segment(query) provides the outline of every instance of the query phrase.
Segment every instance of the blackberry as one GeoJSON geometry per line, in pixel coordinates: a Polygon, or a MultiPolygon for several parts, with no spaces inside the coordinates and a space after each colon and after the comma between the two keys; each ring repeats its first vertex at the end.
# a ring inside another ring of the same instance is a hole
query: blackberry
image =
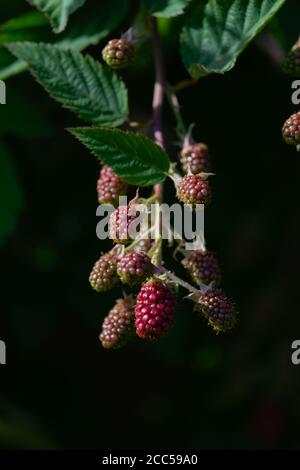
{"type": "Polygon", "coordinates": [[[159,338],[168,332],[175,322],[175,316],[176,302],[174,294],[172,290],[160,281],[152,280],[142,286],[137,297],[137,300],[135,308],[135,322],[137,335],[144,339],[154,340],[159,338]]]}
{"type": "Polygon", "coordinates": [[[130,297],[117,300],[115,305],[103,321],[101,333],[99,337],[103,347],[107,349],[117,349],[128,343],[133,336],[135,331],[134,326],[134,313],[132,305],[132,301],[130,297]]]}
{"type": "Polygon", "coordinates": [[[209,183],[207,179],[205,179],[200,175],[189,175],[185,176],[178,182],[177,187],[177,196],[180,201],[185,204],[191,204],[194,206],[197,204],[202,204],[207,205],[211,200],[211,191],[209,183]]]}
{"type": "Polygon", "coordinates": [[[235,306],[227,297],[225,293],[220,289],[212,288],[201,294],[198,301],[198,309],[200,309],[202,313],[216,332],[223,332],[231,329],[235,326],[237,314],[235,306]]]}
{"type": "Polygon", "coordinates": [[[192,251],[186,258],[182,260],[182,264],[188,272],[190,276],[194,283],[198,285],[201,283],[208,285],[214,282],[214,286],[220,284],[221,280],[221,272],[220,267],[216,258],[211,252],[198,250],[196,251],[192,251]]]}
{"type": "Polygon", "coordinates": [[[93,289],[99,292],[104,292],[109,290],[113,288],[118,281],[117,270],[117,258],[114,250],[112,250],[101,256],[94,266],[89,277],[89,281],[93,289]]]}
{"type": "Polygon", "coordinates": [[[108,166],[106,165],[101,169],[99,178],[97,182],[97,186],[98,202],[101,204],[108,204],[117,205],[119,201],[119,197],[126,195],[127,190],[128,186],[127,183],[114,173],[114,171],[108,166]]]}
{"type": "Polygon", "coordinates": [[[134,54],[134,49],[132,44],[128,41],[124,39],[120,38],[121,39],[114,39],[110,40],[103,50],[102,55],[103,60],[113,69],[118,69],[127,67],[132,61],[134,54]]]}
{"type": "Polygon", "coordinates": [[[184,146],[181,151],[180,156],[180,161],[184,171],[187,173],[191,173],[195,175],[202,172],[207,172],[210,170],[210,166],[208,150],[208,146],[203,143],[196,143],[194,144],[189,144],[184,146]]]}
{"type": "Polygon", "coordinates": [[[117,272],[123,284],[128,284],[132,286],[137,285],[143,282],[153,271],[153,266],[150,259],[146,254],[132,251],[126,254],[118,261],[117,266],[117,272]]]}
{"type": "Polygon", "coordinates": [[[292,145],[298,146],[300,143],[300,111],[299,111],[288,118],[284,124],[282,130],[282,134],[284,139],[287,144],[292,145]]]}

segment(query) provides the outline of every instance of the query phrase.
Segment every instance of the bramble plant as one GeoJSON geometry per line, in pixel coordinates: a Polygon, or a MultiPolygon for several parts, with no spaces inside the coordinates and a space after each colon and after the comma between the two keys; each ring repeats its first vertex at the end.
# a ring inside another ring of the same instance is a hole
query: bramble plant
{"type": "MultiPolygon", "coordinates": [[[[6,47],[18,60],[9,67],[16,73],[28,68],[36,79],[52,97],[92,126],[73,128],[69,130],[97,158],[102,166],[97,183],[97,195],[99,204],[112,204],[115,209],[110,218],[109,231],[114,245],[96,261],[89,278],[92,287],[97,293],[105,292],[118,285],[123,289],[124,298],[119,298],[104,320],[100,340],[104,348],[119,348],[135,336],[153,341],[166,334],[175,323],[177,305],[183,297],[179,286],[186,290],[188,299],[194,303],[195,309],[217,333],[231,330],[237,322],[237,308],[222,289],[222,274],[216,256],[206,249],[203,233],[199,235],[200,243],[197,250],[189,251],[184,249],[184,240],[179,240],[173,256],[182,255],[181,262],[191,283],[179,277],[165,266],[160,221],[145,234],[141,230],[136,239],[131,239],[130,226],[135,223],[137,215],[132,210],[140,203],[159,208],[163,202],[163,186],[167,176],[174,181],[178,201],[195,209],[199,203],[207,206],[213,199],[211,188],[212,168],[208,144],[194,140],[191,130],[184,122],[177,94],[181,89],[196,85],[201,78],[213,74],[223,74],[233,68],[239,55],[279,10],[286,0],[212,0],[204,1],[182,0],[147,0],[135,3],[129,14],[129,1],[69,0],[70,2],[32,0],[28,1],[48,18],[58,39],[54,43],[32,42],[7,42],[6,47]],[[143,45],[152,40],[155,68],[155,78],[151,117],[148,122],[133,122],[130,117],[127,88],[120,74],[143,54],[143,45]],[[160,21],[171,18],[182,15],[183,28],[180,37],[180,52],[182,60],[191,78],[172,86],[168,81],[160,32],[160,21]],[[172,161],[166,151],[162,108],[166,100],[174,115],[177,137],[180,143],[176,162],[172,161]],[[80,51],[108,36],[108,43],[93,57],[80,51]],[[128,194],[131,187],[137,194],[127,205],[119,205],[119,198],[128,194]],[[121,23],[125,22],[127,30],[111,34],[121,23]],[[71,26],[65,29],[70,18],[71,26]]],[[[300,113],[295,113],[283,126],[283,136],[287,143],[300,146],[300,113]]],[[[293,77],[300,75],[299,40],[284,59],[283,70],[293,77]]]]}

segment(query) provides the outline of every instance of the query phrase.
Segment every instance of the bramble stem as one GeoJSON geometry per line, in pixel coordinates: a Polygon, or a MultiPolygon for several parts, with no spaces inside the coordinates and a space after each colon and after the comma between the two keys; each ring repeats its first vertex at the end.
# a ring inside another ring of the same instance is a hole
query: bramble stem
{"type": "Polygon", "coordinates": [[[155,81],[153,99],[152,104],[153,112],[152,121],[154,137],[155,142],[163,148],[164,148],[164,141],[162,129],[162,107],[164,98],[165,82],[165,77],[164,64],[162,52],[160,36],[158,31],[156,18],[152,16],[151,20],[152,24],[152,32],[154,52],[155,62],[155,81]]]}
{"type": "Polygon", "coordinates": [[[179,139],[183,141],[187,133],[187,131],[183,118],[182,119],[180,104],[179,104],[177,96],[174,91],[173,92],[171,88],[166,88],[166,93],[176,121],[176,132],[179,139]]]}
{"type": "Polygon", "coordinates": [[[198,295],[201,294],[201,291],[193,286],[187,282],[183,280],[174,274],[170,271],[165,268],[160,266],[160,267],[157,268],[157,273],[162,274],[164,274],[172,281],[186,289],[190,292],[198,295]]]}
{"type": "MultiPolygon", "coordinates": [[[[166,81],[165,80],[165,73],[163,56],[162,52],[161,41],[157,26],[157,21],[155,17],[151,17],[152,29],[152,35],[154,51],[155,65],[155,78],[154,91],[152,105],[153,110],[152,121],[154,140],[160,147],[164,148],[164,138],[162,128],[162,109],[164,98],[166,81]]],[[[154,192],[157,197],[158,203],[162,203],[163,193],[163,187],[162,183],[154,185],[154,192]]],[[[158,267],[161,263],[161,254],[162,248],[160,243],[158,247],[158,251],[155,255],[155,260],[158,267]]],[[[159,216],[158,220],[159,228],[159,234],[161,231],[161,221],[159,216]]]]}

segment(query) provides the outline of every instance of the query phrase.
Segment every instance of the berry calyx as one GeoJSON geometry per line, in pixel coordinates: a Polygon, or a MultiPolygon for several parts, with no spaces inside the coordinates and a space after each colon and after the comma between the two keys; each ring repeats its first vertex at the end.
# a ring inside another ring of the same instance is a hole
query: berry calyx
{"type": "Polygon", "coordinates": [[[198,301],[197,309],[201,311],[215,331],[220,332],[228,331],[234,327],[236,322],[237,314],[235,306],[228,298],[224,292],[220,289],[210,288],[206,292],[201,294],[198,301]]]}
{"type": "Polygon", "coordinates": [[[104,292],[109,290],[113,288],[118,281],[117,270],[117,258],[115,250],[111,250],[100,257],[94,266],[89,277],[89,281],[93,289],[99,292],[104,292]]]}
{"type": "Polygon", "coordinates": [[[197,204],[202,204],[206,205],[210,203],[211,199],[211,191],[210,186],[208,180],[204,178],[201,174],[197,175],[187,175],[182,178],[177,184],[177,196],[180,201],[185,204],[191,204],[194,206],[197,204]]]}
{"type": "Polygon", "coordinates": [[[198,285],[201,283],[208,285],[214,282],[214,285],[218,285],[221,281],[221,272],[220,267],[216,258],[211,252],[198,250],[196,251],[191,251],[181,262],[184,267],[188,272],[190,276],[194,283],[198,285]]]}
{"type": "Polygon", "coordinates": [[[117,300],[115,306],[110,311],[103,321],[101,334],[99,336],[102,346],[107,349],[117,349],[128,343],[134,334],[134,313],[132,304],[132,300],[129,296],[125,298],[117,300]]]}
{"type": "Polygon", "coordinates": [[[184,171],[187,173],[197,174],[201,172],[205,172],[209,171],[210,167],[209,157],[208,150],[208,146],[203,143],[197,143],[191,144],[184,145],[180,153],[180,161],[184,171]]]}
{"type": "Polygon", "coordinates": [[[147,277],[152,274],[154,266],[151,264],[151,260],[145,253],[137,252],[132,251],[126,254],[118,261],[117,266],[117,272],[123,284],[128,284],[132,286],[140,284],[145,281],[147,277]]]}
{"type": "Polygon", "coordinates": [[[173,325],[175,321],[176,300],[173,291],[166,285],[159,281],[154,280],[150,280],[142,286],[138,294],[135,309],[135,318],[136,332],[139,337],[151,340],[156,340],[168,332],[173,325]]]}
{"type": "Polygon", "coordinates": [[[99,178],[97,182],[97,186],[98,202],[101,204],[108,204],[117,205],[119,201],[119,197],[126,195],[127,190],[128,186],[127,183],[114,173],[114,171],[108,165],[104,165],[100,172],[99,178]]]}
{"type": "Polygon", "coordinates": [[[111,239],[117,243],[121,244],[125,244],[129,243],[131,239],[130,232],[130,224],[137,218],[137,214],[133,204],[119,206],[111,215],[109,221],[109,234],[111,239]]]}
{"type": "Polygon", "coordinates": [[[299,77],[300,75],[300,40],[298,40],[291,50],[288,52],[282,64],[282,65],[283,72],[292,77],[299,77]]]}
{"type": "Polygon", "coordinates": [[[282,130],[282,134],[284,139],[286,143],[290,145],[294,145],[298,146],[300,143],[300,111],[299,111],[288,118],[284,124],[282,130]]]}
{"type": "Polygon", "coordinates": [[[124,39],[120,38],[121,39],[113,39],[109,41],[102,51],[102,58],[111,68],[116,69],[124,68],[128,66],[132,61],[134,54],[134,49],[132,43],[124,39]]]}

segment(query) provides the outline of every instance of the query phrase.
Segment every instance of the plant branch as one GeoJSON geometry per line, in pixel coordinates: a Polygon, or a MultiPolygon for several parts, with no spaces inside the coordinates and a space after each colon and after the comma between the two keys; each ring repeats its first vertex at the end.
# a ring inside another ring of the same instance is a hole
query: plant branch
{"type": "Polygon", "coordinates": [[[162,52],[160,36],[158,30],[156,17],[151,17],[152,24],[153,42],[155,61],[155,81],[153,99],[152,105],[153,111],[153,119],[152,121],[154,137],[155,142],[163,148],[164,148],[164,141],[162,129],[162,107],[164,98],[165,82],[165,74],[163,57],[162,52]]]}
{"type": "Polygon", "coordinates": [[[176,133],[180,140],[183,140],[187,133],[187,131],[183,118],[182,118],[180,105],[176,94],[172,89],[173,88],[168,87],[167,89],[166,87],[166,93],[171,107],[176,121],[176,133]]]}

